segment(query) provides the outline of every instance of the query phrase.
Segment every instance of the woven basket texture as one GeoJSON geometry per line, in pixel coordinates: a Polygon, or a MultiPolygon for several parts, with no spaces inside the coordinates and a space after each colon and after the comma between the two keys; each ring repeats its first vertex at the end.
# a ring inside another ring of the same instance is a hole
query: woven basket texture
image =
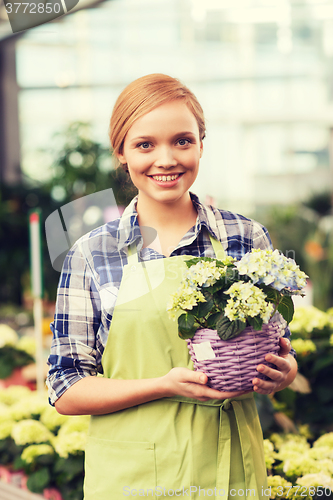
{"type": "Polygon", "coordinates": [[[225,341],[219,338],[216,330],[206,329],[202,329],[197,331],[192,339],[187,340],[189,351],[196,370],[204,372],[208,376],[209,380],[207,385],[215,389],[222,391],[237,391],[252,390],[253,386],[252,382],[253,378],[268,379],[264,375],[259,373],[256,368],[259,364],[272,365],[265,361],[265,356],[269,353],[277,354],[279,350],[279,339],[283,333],[281,331],[281,326],[277,323],[272,322],[263,326],[261,331],[256,331],[252,327],[248,327],[238,336],[232,339],[225,341]],[[193,347],[193,344],[198,344],[209,341],[216,357],[212,359],[197,361],[193,347]]]}

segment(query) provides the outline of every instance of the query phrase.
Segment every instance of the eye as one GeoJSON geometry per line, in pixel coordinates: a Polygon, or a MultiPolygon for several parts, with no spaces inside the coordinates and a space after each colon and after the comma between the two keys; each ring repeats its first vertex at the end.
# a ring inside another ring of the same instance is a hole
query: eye
{"type": "Polygon", "coordinates": [[[178,140],[178,144],[181,146],[186,146],[190,144],[192,142],[188,139],[186,138],[182,138],[178,140]]]}
{"type": "Polygon", "coordinates": [[[137,143],[137,147],[141,149],[149,149],[151,145],[149,142],[143,142],[138,144],[137,143]]]}

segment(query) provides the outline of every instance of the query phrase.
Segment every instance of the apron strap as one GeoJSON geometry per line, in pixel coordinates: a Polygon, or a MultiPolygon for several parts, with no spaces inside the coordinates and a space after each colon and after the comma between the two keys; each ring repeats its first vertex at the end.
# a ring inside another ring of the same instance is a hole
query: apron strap
{"type": "MultiPolygon", "coordinates": [[[[218,260],[224,260],[226,257],[226,253],[221,243],[221,242],[216,239],[207,231],[211,244],[212,244],[215,255],[218,260]]],[[[134,265],[139,262],[138,261],[138,254],[135,243],[131,244],[133,245],[128,246],[128,264],[133,265],[134,265]]]]}
{"type": "Polygon", "coordinates": [[[217,481],[216,486],[218,490],[223,489],[227,493],[229,492],[230,478],[231,450],[231,429],[228,411],[233,410],[235,417],[241,449],[245,480],[245,489],[250,491],[254,490],[260,496],[260,492],[254,472],[255,470],[256,458],[253,452],[245,413],[241,401],[230,399],[226,399],[220,409],[220,427],[218,447],[217,468],[217,481]]]}

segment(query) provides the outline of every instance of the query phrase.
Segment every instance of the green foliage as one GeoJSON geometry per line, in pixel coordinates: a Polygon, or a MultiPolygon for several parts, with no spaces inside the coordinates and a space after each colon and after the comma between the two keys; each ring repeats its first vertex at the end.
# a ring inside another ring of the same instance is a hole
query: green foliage
{"type": "Polygon", "coordinates": [[[228,340],[235,337],[241,333],[246,327],[246,323],[239,320],[230,321],[227,317],[223,316],[218,319],[216,323],[216,327],[218,335],[223,340],[228,340]]]}
{"type": "Polygon", "coordinates": [[[331,195],[325,192],[313,195],[301,205],[282,207],[271,207],[263,212],[259,212],[254,216],[266,226],[271,236],[274,247],[279,249],[286,255],[294,258],[297,263],[309,276],[313,285],[314,305],[325,310],[333,305],[333,235],[331,219],[332,215],[331,195]]]}
{"type": "Polygon", "coordinates": [[[13,463],[16,458],[20,456],[23,447],[21,446],[17,446],[14,441],[11,437],[7,437],[7,438],[0,440],[0,463],[1,465],[5,465],[13,463]]]}
{"type": "Polygon", "coordinates": [[[297,357],[299,372],[309,381],[312,392],[309,394],[303,394],[298,392],[294,392],[287,388],[280,392],[276,393],[275,397],[277,401],[286,403],[287,408],[291,411],[293,420],[297,422],[310,424],[314,432],[317,433],[332,425],[333,421],[333,393],[332,389],[333,371],[333,316],[311,307],[296,309],[295,317],[290,326],[292,334],[292,339],[307,339],[312,341],[316,348],[315,352],[311,351],[299,352],[297,357]]]}
{"type": "MultiPolygon", "coordinates": [[[[121,168],[115,169],[111,159],[112,152],[91,138],[92,134],[88,124],[80,123],[74,123],[55,137],[51,152],[54,159],[53,166],[53,176],[51,180],[39,185],[33,185],[26,179],[20,185],[12,186],[0,184],[0,273],[2,280],[0,290],[0,303],[13,303],[21,306],[23,299],[23,288],[30,288],[29,272],[30,268],[29,249],[28,214],[31,209],[38,207],[42,209],[42,228],[47,217],[55,210],[74,199],[109,188],[113,189],[116,201],[119,206],[127,205],[136,193],[135,189],[128,176],[121,168]],[[63,197],[59,197],[59,189],[63,197]]],[[[59,275],[51,266],[43,229],[42,236],[43,270],[46,296],[52,300],[55,299],[59,275]]]]}
{"type": "Polygon", "coordinates": [[[0,379],[4,379],[10,376],[15,368],[25,366],[29,364],[34,362],[34,358],[24,351],[16,349],[14,346],[7,345],[0,348],[0,379]]]}

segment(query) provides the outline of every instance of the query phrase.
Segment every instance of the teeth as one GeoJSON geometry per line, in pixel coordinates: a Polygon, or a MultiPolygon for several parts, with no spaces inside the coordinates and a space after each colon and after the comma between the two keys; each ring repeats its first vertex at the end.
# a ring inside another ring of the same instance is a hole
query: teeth
{"type": "Polygon", "coordinates": [[[171,175],[155,176],[151,176],[156,180],[162,182],[171,181],[177,179],[179,176],[179,174],[174,174],[176,175],[171,175]]]}

